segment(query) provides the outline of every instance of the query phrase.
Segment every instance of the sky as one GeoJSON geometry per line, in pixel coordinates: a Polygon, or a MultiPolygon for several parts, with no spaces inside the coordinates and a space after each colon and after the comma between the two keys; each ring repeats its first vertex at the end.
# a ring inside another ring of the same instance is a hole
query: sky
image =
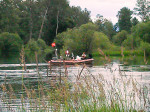
{"type": "Polygon", "coordinates": [[[91,11],[91,19],[94,21],[96,19],[96,15],[98,14],[103,15],[103,17],[111,21],[112,21],[113,24],[117,23],[118,19],[116,16],[118,12],[119,10],[120,12],[120,9],[124,7],[128,7],[130,10],[134,10],[132,9],[134,8],[136,4],[136,0],[68,0],[71,7],[72,6],[79,6],[83,9],[82,10],[86,8],[89,10],[87,11],[91,11]]]}

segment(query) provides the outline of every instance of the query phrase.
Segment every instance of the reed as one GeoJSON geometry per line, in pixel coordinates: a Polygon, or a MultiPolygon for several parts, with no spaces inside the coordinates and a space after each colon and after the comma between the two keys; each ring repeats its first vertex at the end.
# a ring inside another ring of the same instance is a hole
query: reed
{"type": "Polygon", "coordinates": [[[20,53],[20,58],[19,59],[21,63],[20,64],[23,70],[26,71],[27,67],[26,69],[25,56],[24,46],[23,45],[20,53]]]}

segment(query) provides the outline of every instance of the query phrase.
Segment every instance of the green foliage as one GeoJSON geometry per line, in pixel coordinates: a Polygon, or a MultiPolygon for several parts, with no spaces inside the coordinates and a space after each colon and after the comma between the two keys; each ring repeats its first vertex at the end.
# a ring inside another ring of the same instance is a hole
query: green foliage
{"type": "Polygon", "coordinates": [[[98,25],[100,33],[101,32],[102,32],[109,37],[110,40],[112,40],[113,34],[114,36],[116,32],[115,31],[113,27],[113,23],[110,21],[106,19],[104,19],[102,15],[97,15],[97,19],[98,18],[95,23],[97,25],[98,25]]]}
{"type": "Polygon", "coordinates": [[[150,1],[148,0],[137,0],[136,7],[134,9],[134,13],[139,16],[142,20],[142,21],[146,21],[150,19],[150,1]]]}
{"type": "Polygon", "coordinates": [[[134,36],[139,37],[145,42],[149,42],[150,44],[150,21],[145,23],[144,22],[142,23],[137,24],[136,26],[132,28],[132,32],[134,36]]]}
{"type": "Polygon", "coordinates": [[[103,33],[99,32],[95,32],[94,34],[93,47],[94,50],[97,51],[97,48],[104,49],[110,49],[112,45],[111,44],[107,36],[103,33]]]}
{"type": "Polygon", "coordinates": [[[0,3],[0,33],[4,32],[17,33],[19,33],[16,31],[19,31],[19,19],[20,19],[18,15],[18,11],[14,6],[14,1],[12,0],[1,0],[0,3]]]}
{"type": "Polygon", "coordinates": [[[61,54],[64,54],[64,52],[68,47],[69,49],[69,50],[75,54],[78,54],[79,55],[83,53],[84,52],[88,53],[92,52],[94,36],[94,32],[98,29],[96,25],[91,23],[87,23],[89,24],[85,24],[78,28],[70,29],[63,33],[58,35],[57,39],[55,41],[57,46],[58,44],[59,48],[63,48],[61,52],[61,54]]]}
{"type": "Polygon", "coordinates": [[[46,45],[45,41],[41,39],[39,39],[36,41],[33,39],[31,39],[27,44],[25,47],[25,52],[27,59],[31,62],[35,62],[35,52],[36,52],[39,58],[39,61],[43,61],[43,60],[47,54],[52,53],[52,49],[46,45]]]}
{"type": "Polygon", "coordinates": [[[80,25],[85,24],[90,21],[89,12],[87,9],[83,10],[82,11],[80,7],[69,7],[69,5],[67,1],[68,0],[52,0],[50,3],[50,4],[47,16],[47,20],[45,25],[46,31],[43,36],[45,41],[46,41],[47,45],[48,44],[52,43],[56,36],[56,31],[57,19],[56,19],[58,15],[58,22],[59,20],[58,27],[58,33],[60,33],[67,30],[67,28],[72,28],[76,26],[82,26],[80,25]],[[59,11],[59,16],[58,14],[59,11]]]}
{"type": "Polygon", "coordinates": [[[112,41],[112,37],[116,34],[116,32],[113,27],[113,23],[110,21],[106,21],[104,24],[104,29],[103,33],[108,36],[110,41],[112,41]]]}
{"type": "Polygon", "coordinates": [[[30,40],[26,46],[26,49],[31,51],[32,52],[36,52],[34,51],[38,52],[40,49],[38,46],[37,42],[36,41],[32,39],[33,40],[30,40]]]}
{"type": "Polygon", "coordinates": [[[134,26],[138,24],[139,22],[137,18],[135,17],[134,17],[131,22],[132,22],[132,26],[134,26]]]}
{"type": "Polygon", "coordinates": [[[90,13],[87,9],[81,10],[81,8],[79,7],[70,7],[68,1],[68,0],[19,0],[0,0],[0,33],[3,32],[17,33],[21,38],[24,42],[24,44],[28,44],[27,43],[30,39],[34,39],[37,40],[39,36],[39,33],[43,22],[43,28],[41,32],[41,38],[45,40],[49,46],[56,36],[56,29],[57,23],[59,21],[58,26],[58,33],[60,33],[67,30],[67,28],[72,28],[76,26],[80,26],[90,21],[90,13]],[[57,22],[57,17],[58,15],[58,20],[57,22]]]}
{"type": "Polygon", "coordinates": [[[44,40],[40,39],[38,39],[37,42],[38,45],[41,49],[42,50],[46,49],[46,45],[47,46],[44,40]]]}
{"type": "Polygon", "coordinates": [[[84,10],[80,9],[82,8],[78,6],[79,7],[76,7],[72,6],[71,9],[68,10],[70,10],[69,13],[71,17],[70,19],[73,21],[74,21],[74,25],[77,26],[82,26],[80,25],[85,24],[89,22],[90,22],[90,11],[89,11],[85,8],[84,10]]]}
{"type": "Polygon", "coordinates": [[[21,39],[18,34],[11,33],[5,32],[3,33],[1,33],[0,36],[0,51],[4,53],[15,52],[19,52],[21,48],[23,43],[21,39]]]}
{"type": "Polygon", "coordinates": [[[90,23],[86,24],[85,24],[78,28],[70,29],[66,31],[68,32],[64,32],[60,34],[59,34],[55,40],[57,47],[57,48],[62,49],[61,51],[61,55],[64,55],[65,51],[65,50],[69,48],[70,52],[72,52],[76,55],[80,55],[84,52],[86,52],[86,54],[93,53],[91,52],[97,51],[98,48],[105,49],[109,49],[113,46],[112,45],[109,40],[107,36],[103,33],[102,32],[98,32],[98,26],[94,24],[90,23]]]}
{"type": "Polygon", "coordinates": [[[116,34],[113,38],[113,42],[117,45],[122,45],[122,43],[126,38],[127,40],[128,34],[128,32],[124,30],[122,30],[122,31],[116,34]]]}
{"type": "Polygon", "coordinates": [[[57,45],[55,46],[59,49],[61,49],[63,47],[64,43],[64,39],[67,38],[68,34],[67,36],[67,31],[69,35],[70,32],[71,34],[71,30],[67,30],[66,32],[59,33],[56,38],[55,40],[54,40],[57,45]]]}
{"type": "Polygon", "coordinates": [[[116,16],[118,16],[119,30],[120,31],[124,30],[130,32],[130,29],[132,25],[131,26],[131,22],[130,18],[131,20],[132,11],[129,11],[131,10],[126,7],[123,7],[119,12],[118,10],[118,15],[116,16]]]}
{"type": "Polygon", "coordinates": [[[141,42],[140,49],[143,51],[145,51],[145,55],[148,56],[150,56],[150,43],[145,42],[141,42]]]}
{"type": "MultiPolygon", "coordinates": [[[[130,56],[134,55],[139,56],[143,56],[143,52],[140,48],[139,50],[124,50],[123,53],[124,56],[130,56]]],[[[121,49],[120,47],[120,49],[115,51],[111,50],[105,50],[103,51],[105,55],[106,53],[106,56],[122,56],[121,53],[122,52],[121,49]]],[[[98,57],[101,56],[99,52],[94,52],[93,55],[94,57],[98,57]]]]}
{"type": "Polygon", "coordinates": [[[134,49],[139,47],[140,45],[141,39],[138,37],[134,37],[133,35],[129,35],[131,36],[128,36],[126,40],[123,41],[123,46],[128,49],[134,49]]]}

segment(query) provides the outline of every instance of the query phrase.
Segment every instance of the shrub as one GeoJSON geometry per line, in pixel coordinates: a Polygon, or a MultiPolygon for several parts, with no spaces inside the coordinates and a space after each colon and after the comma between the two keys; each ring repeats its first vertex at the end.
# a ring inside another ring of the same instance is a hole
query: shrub
{"type": "Polygon", "coordinates": [[[122,43],[125,48],[128,49],[134,49],[140,46],[140,41],[142,40],[138,37],[134,37],[133,35],[129,35],[131,36],[128,36],[126,40],[125,39],[123,43],[122,43]]]}
{"type": "Polygon", "coordinates": [[[150,44],[150,20],[149,22],[137,24],[135,27],[132,27],[132,32],[134,35],[135,36],[139,37],[145,42],[149,42],[150,44]]]}
{"type": "Polygon", "coordinates": [[[34,51],[38,52],[39,51],[39,47],[36,41],[32,39],[31,39],[26,46],[26,50],[31,50],[29,51],[36,52],[34,51]]]}
{"type": "Polygon", "coordinates": [[[21,39],[18,34],[11,33],[5,32],[3,33],[1,33],[0,36],[0,51],[4,53],[7,52],[7,53],[12,52],[19,52],[21,49],[23,43],[21,39]]]}
{"type": "Polygon", "coordinates": [[[94,35],[95,30],[96,32],[97,26],[91,23],[87,23],[89,24],[85,24],[78,28],[70,29],[63,33],[58,35],[57,39],[55,41],[58,46],[62,49],[61,52],[63,56],[64,52],[67,48],[76,55],[77,54],[79,55],[83,53],[83,52],[90,53],[92,52],[93,41],[94,35]]]}
{"type": "Polygon", "coordinates": [[[78,28],[70,29],[66,31],[68,32],[64,32],[58,35],[57,38],[56,40],[55,38],[55,41],[59,49],[63,49],[61,51],[61,55],[64,55],[64,52],[68,47],[71,53],[72,51],[76,56],[77,54],[79,55],[83,53],[84,52],[86,52],[88,54],[93,52],[93,50],[97,50],[97,48],[105,49],[109,49],[111,45],[111,44],[107,36],[103,33],[97,31],[97,29],[98,29],[96,25],[91,23],[87,23],[89,24],[85,24],[78,28]]]}
{"type": "Polygon", "coordinates": [[[93,43],[93,47],[96,51],[97,49],[98,48],[103,49],[107,49],[111,48],[112,45],[111,44],[107,36],[103,33],[99,32],[95,32],[94,34],[94,38],[92,39],[94,39],[93,43]]]}
{"type": "Polygon", "coordinates": [[[46,45],[45,41],[41,39],[39,39],[36,41],[33,39],[31,39],[27,44],[25,48],[25,52],[26,56],[30,62],[35,62],[35,51],[37,53],[39,60],[39,61],[43,61],[43,60],[46,56],[47,54],[52,53],[52,49],[46,45]]]}
{"type": "Polygon", "coordinates": [[[141,42],[140,49],[146,52],[145,53],[146,56],[150,56],[150,43],[145,42],[141,42]]]}
{"type": "Polygon", "coordinates": [[[126,39],[127,39],[128,34],[127,31],[123,30],[117,34],[113,37],[113,42],[117,45],[122,45],[122,42],[126,39]]]}
{"type": "Polygon", "coordinates": [[[44,40],[40,39],[39,40],[38,38],[37,43],[41,50],[42,50],[46,49],[46,45],[47,46],[44,40]]]}

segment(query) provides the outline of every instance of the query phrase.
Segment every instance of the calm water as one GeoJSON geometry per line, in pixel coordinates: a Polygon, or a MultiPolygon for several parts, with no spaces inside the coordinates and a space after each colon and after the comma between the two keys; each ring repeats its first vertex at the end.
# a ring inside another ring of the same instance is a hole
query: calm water
{"type": "MultiPolygon", "coordinates": [[[[59,76],[60,72],[65,72],[65,71],[64,67],[52,67],[51,76],[50,74],[47,70],[47,63],[39,63],[38,66],[38,71],[40,72],[37,72],[37,66],[35,63],[31,64],[26,64],[27,70],[28,71],[24,71],[19,62],[16,58],[16,60],[7,59],[9,60],[0,59],[0,87],[1,85],[0,92],[0,111],[8,111],[9,109],[13,111],[17,111],[17,108],[21,107],[21,101],[20,99],[22,95],[24,95],[26,90],[21,88],[23,88],[23,83],[27,88],[38,89],[38,85],[39,83],[43,83],[46,87],[50,87],[49,82],[50,81],[55,81],[56,75],[59,76]],[[15,98],[10,101],[9,102],[9,97],[4,98],[6,102],[4,102],[3,98],[4,94],[5,94],[3,89],[2,88],[3,85],[7,85],[6,89],[10,88],[14,88],[12,90],[15,94],[16,98],[15,98]]],[[[128,57],[123,59],[116,57],[112,57],[110,63],[104,61],[103,62],[101,58],[95,58],[95,60],[93,66],[88,67],[88,66],[84,69],[81,75],[89,74],[89,72],[95,76],[98,76],[98,74],[102,74],[104,76],[105,80],[111,81],[113,77],[119,78],[120,71],[122,72],[122,76],[129,78],[131,77],[135,79],[136,80],[138,84],[148,87],[148,98],[150,98],[150,66],[149,62],[145,65],[143,57],[128,57]]],[[[75,76],[81,72],[82,68],[82,66],[70,66],[66,68],[68,72],[69,81],[74,82],[75,80],[75,76]]],[[[26,101],[26,108],[30,108],[28,100],[26,101]]],[[[146,110],[150,112],[149,108],[150,104],[147,104],[148,109],[146,110]]],[[[149,100],[150,100],[150,99],[146,99],[149,100]]]]}

